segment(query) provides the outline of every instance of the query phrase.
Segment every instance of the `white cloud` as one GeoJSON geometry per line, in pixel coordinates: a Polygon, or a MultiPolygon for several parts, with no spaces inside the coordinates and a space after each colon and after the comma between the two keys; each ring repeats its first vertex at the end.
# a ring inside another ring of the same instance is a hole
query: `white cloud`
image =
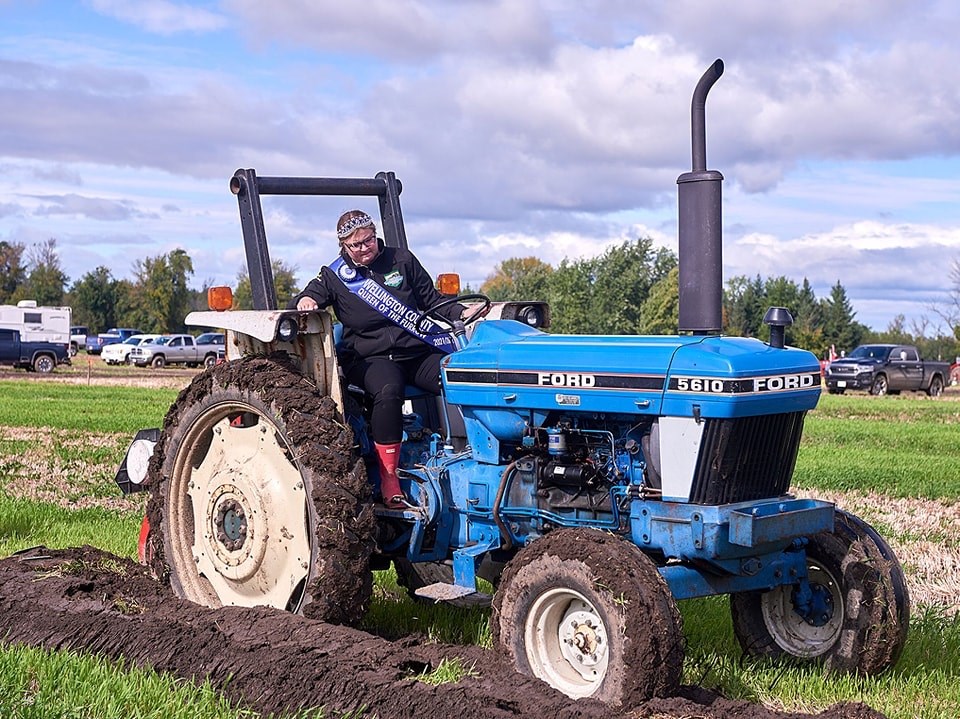
{"type": "Polygon", "coordinates": [[[98,12],[141,28],[149,32],[167,35],[183,32],[204,33],[219,30],[227,25],[227,19],[219,13],[196,7],[195,4],[169,2],[165,0],[88,0],[89,4],[98,12]]]}
{"type": "MultiPolygon", "coordinates": [[[[707,165],[725,173],[726,274],[816,276],[818,294],[840,279],[868,323],[883,327],[892,285],[924,297],[944,286],[943,270],[959,251],[960,187],[950,163],[960,152],[960,96],[952,79],[960,54],[950,35],[960,16],[954,4],[815,0],[807,3],[600,0],[588,6],[573,0],[514,1],[378,0],[369,3],[227,0],[218,4],[90,0],[96,12],[155,34],[150,45],[102,35],[103,20],[86,27],[16,26],[0,42],[0,238],[58,238],[64,251],[75,246],[73,277],[87,270],[93,253],[125,275],[132,255],[154,255],[179,243],[192,251],[198,276],[232,279],[242,261],[235,200],[226,191],[227,179],[237,167],[254,167],[262,174],[370,176],[380,170],[394,170],[404,183],[403,203],[412,245],[430,269],[458,269],[475,284],[511,255],[536,255],[549,262],[598,254],[613,243],[649,234],[665,246],[676,247],[676,178],[690,167],[690,96],[699,76],[718,55],[728,64],[707,102],[707,165]],[[123,236],[108,223],[109,211],[129,213],[123,236]]],[[[327,256],[327,228],[344,203],[312,204],[278,200],[267,215],[276,252],[310,276],[327,256]]],[[[909,293],[893,306],[912,307],[909,293]]]]}

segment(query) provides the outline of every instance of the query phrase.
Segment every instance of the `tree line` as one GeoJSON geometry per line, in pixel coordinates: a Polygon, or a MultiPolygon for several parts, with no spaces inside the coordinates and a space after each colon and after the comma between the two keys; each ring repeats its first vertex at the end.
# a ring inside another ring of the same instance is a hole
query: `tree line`
{"type": "MultiPolygon", "coordinates": [[[[551,309],[551,332],[577,334],[678,334],[678,258],[670,249],[655,248],[651,238],[641,238],[609,248],[598,257],[562,261],[555,267],[535,257],[511,258],[501,262],[479,288],[493,300],[535,300],[548,302],[551,309]]],[[[28,249],[18,242],[0,241],[0,304],[13,304],[22,299],[36,300],[39,305],[72,306],[74,322],[96,332],[117,326],[158,333],[187,331],[183,318],[191,311],[206,308],[207,281],[197,290],[189,286],[194,270],[190,257],[182,248],[134,262],[132,279],[115,278],[107,267],[100,266],[71,283],[62,269],[55,238],[28,249]]],[[[953,329],[954,335],[926,337],[927,324],[907,330],[903,315],[894,318],[884,332],[876,332],[857,321],[854,309],[839,279],[826,297],[817,298],[806,278],[799,284],[788,277],[735,276],[725,284],[722,301],[723,333],[769,339],[769,329],[762,320],[770,306],[787,307],[795,321],[786,331],[786,342],[825,357],[833,346],[839,354],[865,342],[916,343],[927,358],[954,359],[960,352],[960,263],[954,262],[954,288],[944,306],[933,311],[953,329]]],[[[272,264],[279,305],[283,307],[299,290],[295,269],[276,259],[272,264]]],[[[252,309],[252,294],[247,267],[240,267],[233,286],[236,309],[252,309]]]]}
{"type": "MultiPolygon", "coordinates": [[[[152,333],[185,332],[195,328],[187,328],[183,320],[190,311],[207,309],[206,292],[212,282],[206,282],[198,289],[191,288],[189,283],[194,271],[192,259],[181,249],[135,261],[133,268],[133,279],[115,278],[109,268],[99,266],[71,283],[63,270],[54,238],[28,249],[21,243],[0,241],[0,304],[15,304],[21,300],[35,300],[40,306],[68,306],[72,308],[73,324],[86,326],[91,333],[103,332],[112,327],[129,327],[152,333]]],[[[278,294],[283,302],[298,293],[294,269],[277,260],[273,265],[278,294]]],[[[236,308],[252,309],[252,295],[249,277],[245,267],[238,272],[234,287],[236,308]]]]}
{"type": "MultiPolygon", "coordinates": [[[[561,261],[557,268],[534,257],[512,258],[501,262],[480,289],[494,300],[539,300],[548,302],[551,309],[551,332],[583,334],[677,334],[679,326],[679,266],[676,254],[666,248],[655,248],[652,239],[642,238],[612,247],[598,257],[561,261]]],[[[740,275],[727,280],[722,297],[722,330],[725,335],[757,337],[767,342],[770,330],[762,321],[767,310],[773,306],[788,308],[795,321],[784,333],[787,344],[808,350],[825,359],[833,348],[839,354],[866,342],[916,343],[925,357],[952,360],[960,353],[960,263],[954,263],[954,289],[946,306],[931,309],[952,329],[953,334],[926,336],[930,323],[923,319],[908,331],[903,314],[894,318],[884,332],[874,331],[856,320],[856,313],[841,282],[837,281],[826,297],[817,298],[807,277],[799,283],[785,276],[763,278],[740,275]]]]}

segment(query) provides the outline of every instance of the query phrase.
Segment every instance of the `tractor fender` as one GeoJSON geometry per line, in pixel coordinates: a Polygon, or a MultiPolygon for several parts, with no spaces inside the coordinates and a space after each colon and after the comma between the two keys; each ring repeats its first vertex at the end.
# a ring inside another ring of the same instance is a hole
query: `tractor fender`
{"type": "Polygon", "coordinates": [[[275,310],[266,311],[248,310],[238,310],[225,312],[207,311],[192,312],[186,316],[185,323],[189,326],[215,327],[251,336],[263,342],[271,342],[276,339],[278,323],[283,316],[300,314],[294,310],[287,311],[275,310]]]}

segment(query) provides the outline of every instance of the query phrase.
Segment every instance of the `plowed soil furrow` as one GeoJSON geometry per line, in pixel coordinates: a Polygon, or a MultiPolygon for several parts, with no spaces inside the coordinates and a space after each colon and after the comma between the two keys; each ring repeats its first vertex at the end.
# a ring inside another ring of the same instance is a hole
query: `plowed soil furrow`
{"type": "Polygon", "coordinates": [[[294,711],[302,707],[323,705],[330,711],[343,712],[366,707],[371,717],[455,717],[459,719],[523,717],[591,718],[686,717],[757,719],[883,719],[882,715],[861,704],[839,704],[817,715],[778,712],[752,703],[728,700],[695,687],[684,687],[681,696],[651,700],[635,707],[612,708],[587,699],[575,702],[537,681],[517,675],[496,654],[479,648],[422,643],[416,636],[393,643],[352,628],[332,625],[266,608],[204,608],[174,597],[141,566],[90,547],[61,550],[37,549],[0,560],[0,634],[6,643],[90,652],[190,679],[208,679],[234,701],[262,713],[294,711]],[[458,659],[475,674],[456,683],[433,686],[415,679],[418,674],[436,668],[443,659],[458,659]]]}

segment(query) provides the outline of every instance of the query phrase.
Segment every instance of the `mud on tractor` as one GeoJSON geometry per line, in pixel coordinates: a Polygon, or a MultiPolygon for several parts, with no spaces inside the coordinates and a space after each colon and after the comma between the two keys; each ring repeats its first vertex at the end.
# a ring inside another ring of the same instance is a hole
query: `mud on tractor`
{"type": "MultiPolygon", "coordinates": [[[[204,605],[268,605],[331,622],[355,623],[363,616],[372,595],[372,570],[394,565],[400,582],[418,597],[462,605],[491,603],[493,643],[521,673],[539,678],[573,698],[592,697],[617,705],[671,693],[679,687],[684,654],[678,600],[728,594],[735,635],[746,655],[820,662],[831,670],[876,674],[894,665],[903,647],[909,623],[909,599],[901,567],[887,543],[866,522],[826,502],[789,493],[805,416],[820,399],[818,357],[783,344],[789,311],[770,308],[771,340],[721,336],[720,172],[706,170],[705,99],[724,68],[719,60],[701,77],[692,101],[693,168],[679,179],[680,330],[677,336],[569,336],[544,333],[547,309],[536,303],[495,303],[481,322],[446,324],[460,348],[443,361],[441,398],[410,393],[400,475],[411,506],[393,510],[373,502],[363,393],[342,384],[338,371],[334,323],[328,313],[278,310],[259,197],[265,194],[376,196],[385,243],[406,247],[397,178],[384,172],[371,179],[262,177],[239,169],[230,182],[239,206],[256,310],[192,313],[187,324],[226,328],[228,361],[202,372],[182,391],[159,429],[139,432],[117,476],[123,489],[151,491],[141,544],[143,557],[181,596],[204,605]]],[[[435,308],[422,316],[443,323],[435,308]]]]}

